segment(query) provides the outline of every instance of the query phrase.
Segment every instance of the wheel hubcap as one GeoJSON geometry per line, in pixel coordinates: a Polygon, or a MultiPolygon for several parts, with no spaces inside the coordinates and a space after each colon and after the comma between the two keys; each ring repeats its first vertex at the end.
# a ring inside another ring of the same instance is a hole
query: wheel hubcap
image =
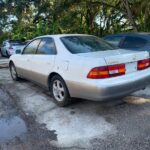
{"type": "Polygon", "coordinates": [[[65,90],[63,84],[60,82],[62,81],[56,80],[53,82],[53,92],[54,96],[57,101],[63,101],[65,96],[65,90]]]}
{"type": "Polygon", "coordinates": [[[17,76],[15,68],[12,66],[11,67],[11,72],[13,79],[16,79],[16,75],[17,76]]]}

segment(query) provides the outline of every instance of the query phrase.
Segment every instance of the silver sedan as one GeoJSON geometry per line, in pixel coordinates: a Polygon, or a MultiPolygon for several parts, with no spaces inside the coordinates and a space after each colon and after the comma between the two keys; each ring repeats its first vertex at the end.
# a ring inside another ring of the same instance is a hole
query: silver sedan
{"type": "Polygon", "coordinates": [[[69,34],[65,35],[63,34],[61,35],[50,35],[38,37],[34,39],[26,46],[21,54],[14,55],[10,57],[10,61],[9,63],[11,75],[14,80],[18,80],[21,78],[25,78],[31,81],[33,81],[49,89],[52,94],[54,100],[58,105],[63,106],[68,105],[73,97],[99,101],[114,98],[125,96],[135,91],[143,88],[147,86],[150,82],[150,61],[148,52],[137,52],[129,51],[121,49],[117,49],[113,47],[97,37],[89,35],[73,34],[69,34]]]}

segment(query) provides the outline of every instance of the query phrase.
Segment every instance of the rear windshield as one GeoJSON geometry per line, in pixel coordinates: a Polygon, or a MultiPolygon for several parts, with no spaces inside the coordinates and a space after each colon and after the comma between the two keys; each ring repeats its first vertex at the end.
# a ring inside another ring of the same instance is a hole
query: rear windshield
{"type": "Polygon", "coordinates": [[[148,41],[147,40],[140,37],[130,36],[129,36],[125,38],[121,46],[121,48],[129,49],[133,49],[131,48],[135,49],[144,47],[147,43],[148,41]]]}
{"type": "Polygon", "coordinates": [[[61,40],[65,46],[70,52],[74,54],[81,53],[97,52],[100,51],[113,50],[117,48],[113,46],[104,41],[97,37],[93,36],[68,36],[66,37],[62,37],[61,40]]]}

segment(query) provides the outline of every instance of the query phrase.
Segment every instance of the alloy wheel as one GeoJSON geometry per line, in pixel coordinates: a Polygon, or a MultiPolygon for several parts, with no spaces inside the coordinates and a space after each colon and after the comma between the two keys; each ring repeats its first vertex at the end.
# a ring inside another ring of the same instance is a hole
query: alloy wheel
{"type": "Polygon", "coordinates": [[[18,79],[17,78],[17,75],[16,70],[14,65],[11,65],[11,69],[10,67],[11,71],[11,75],[14,80],[18,79]]]}
{"type": "Polygon", "coordinates": [[[62,81],[56,80],[53,82],[53,94],[56,100],[60,102],[62,102],[64,100],[65,96],[65,90],[63,84],[60,82],[62,81]]]}

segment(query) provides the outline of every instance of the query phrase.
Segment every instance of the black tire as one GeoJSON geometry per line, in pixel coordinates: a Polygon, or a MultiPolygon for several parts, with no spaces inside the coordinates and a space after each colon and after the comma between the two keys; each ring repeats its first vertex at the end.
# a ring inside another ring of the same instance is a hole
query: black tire
{"type": "Polygon", "coordinates": [[[4,54],[3,56],[2,52],[0,48],[0,57],[4,57],[4,54]]]}
{"type": "Polygon", "coordinates": [[[55,75],[55,77],[54,75],[50,81],[50,91],[52,95],[54,102],[61,107],[64,107],[71,103],[71,99],[69,93],[69,92],[66,85],[64,81],[59,75],[55,75]],[[57,90],[54,88],[59,82],[60,89],[64,89],[62,91],[58,89],[57,90]],[[58,100],[59,98],[60,97],[61,100],[58,100]],[[59,96],[60,94],[62,96],[59,96]]]}
{"type": "Polygon", "coordinates": [[[20,78],[19,78],[17,73],[16,68],[13,62],[11,62],[9,66],[10,70],[10,73],[13,80],[16,81],[20,80],[20,78]]]}
{"type": "Polygon", "coordinates": [[[6,51],[6,55],[8,56],[5,57],[9,58],[10,56],[8,53],[8,51],[6,51]]]}

